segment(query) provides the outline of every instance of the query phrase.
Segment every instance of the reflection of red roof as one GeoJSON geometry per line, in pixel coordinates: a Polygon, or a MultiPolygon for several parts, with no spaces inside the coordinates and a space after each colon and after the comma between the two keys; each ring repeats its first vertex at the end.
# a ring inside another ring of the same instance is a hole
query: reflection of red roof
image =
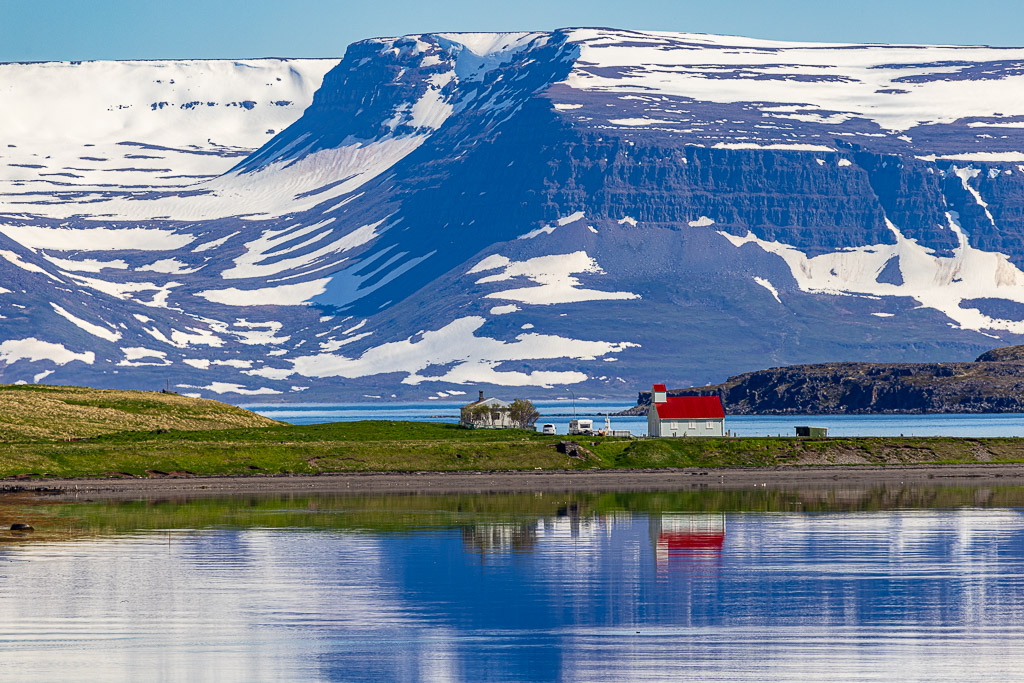
{"type": "Polygon", "coordinates": [[[723,407],[718,396],[681,396],[679,397],[667,397],[667,402],[654,404],[659,419],[721,419],[725,417],[723,407]]]}
{"type": "Polygon", "coordinates": [[[709,531],[698,533],[679,533],[663,532],[659,534],[659,544],[664,543],[669,551],[692,549],[721,549],[724,543],[725,533],[709,531]]]}

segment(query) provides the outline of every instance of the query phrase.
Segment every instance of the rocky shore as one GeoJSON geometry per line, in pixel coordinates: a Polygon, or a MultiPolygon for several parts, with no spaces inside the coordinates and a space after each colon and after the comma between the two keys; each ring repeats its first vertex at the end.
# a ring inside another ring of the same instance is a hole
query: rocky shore
{"type": "MultiPolygon", "coordinates": [[[[770,368],[731,377],[721,384],[670,390],[669,395],[719,395],[727,413],[737,415],[836,414],[1005,413],[1024,413],[1024,345],[993,349],[981,355],[974,362],[934,363],[824,363],[770,368]]],[[[645,415],[650,402],[650,391],[639,393],[638,404],[622,415],[645,415]]]]}

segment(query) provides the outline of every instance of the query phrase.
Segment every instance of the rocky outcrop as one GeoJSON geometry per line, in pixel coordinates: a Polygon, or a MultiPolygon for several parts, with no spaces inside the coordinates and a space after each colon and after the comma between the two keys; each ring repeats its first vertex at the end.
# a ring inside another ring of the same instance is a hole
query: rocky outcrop
{"type": "Polygon", "coordinates": [[[555,447],[558,452],[573,458],[585,460],[591,457],[595,457],[594,453],[583,447],[578,442],[572,441],[563,441],[558,442],[555,447]]]}
{"type": "MultiPolygon", "coordinates": [[[[973,362],[957,363],[828,363],[771,368],[732,377],[720,384],[670,391],[670,395],[718,395],[729,414],[851,414],[942,413],[1024,413],[1024,345],[990,350],[973,362]]],[[[650,404],[650,392],[641,392],[637,406],[627,412],[642,415],[650,404]]]]}
{"type": "Polygon", "coordinates": [[[981,355],[977,358],[977,362],[999,362],[1024,363],[1024,346],[1010,346],[991,350],[981,355]]]}

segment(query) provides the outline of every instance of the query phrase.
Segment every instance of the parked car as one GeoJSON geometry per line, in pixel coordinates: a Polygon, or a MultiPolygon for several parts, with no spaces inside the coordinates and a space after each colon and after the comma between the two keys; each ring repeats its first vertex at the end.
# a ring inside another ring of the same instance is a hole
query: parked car
{"type": "Polygon", "coordinates": [[[542,427],[542,433],[546,435],[555,435],[556,433],[555,425],[551,424],[544,424],[542,427]]]}

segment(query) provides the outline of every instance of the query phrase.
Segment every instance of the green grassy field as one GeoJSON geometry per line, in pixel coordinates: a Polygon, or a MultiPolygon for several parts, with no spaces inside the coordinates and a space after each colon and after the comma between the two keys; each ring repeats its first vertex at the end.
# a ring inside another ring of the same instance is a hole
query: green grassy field
{"type": "Polygon", "coordinates": [[[101,390],[84,387],[40,385],[0,385],[0,443],[30,440],[61,440],[93,437],[100,434],[133,430],[205,430],[235,427],[264,427],[279,423],[246,410],[213,400],[191,398],[172,393],[133,391],[101,390]]]}
{"type": "Polygon", "coordinates": [[[761,467],[842,464],[928,464],[933,463],[1024,462],[1024,439],[893,438],[799,439],[793,437],[712,439],[637,439],[574,437],[590,453],[583,459],[569,458],[554,448],[565,436],[546,436],[527,430],[466,430],[450,424],[405,422],[365,421],[302,426],[287,425],[196,431],[140,431],[103,434],[73,442],[26,438],[0,443],[0,477],[25,476],[70,477],[179,474],[216,475],[345,472],[368,472],[693,467],[761,467]]]}

